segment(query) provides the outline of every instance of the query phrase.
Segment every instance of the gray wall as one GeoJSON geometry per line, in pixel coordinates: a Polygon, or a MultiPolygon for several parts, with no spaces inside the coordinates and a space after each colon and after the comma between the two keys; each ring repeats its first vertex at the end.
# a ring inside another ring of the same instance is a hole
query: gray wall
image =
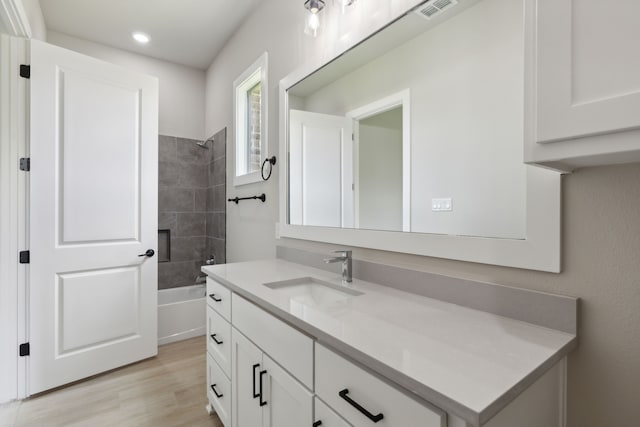
{"type": "MultiPolygon", "coordinates": [[[[159,136],[159,206],[158,229],[170,229],[170,262],[158,262],[158,288],[162,289],[192,285],[200,272],[200,268],[209,255],[217,253],[216,260],[224,263],[225,255],[224,227],[225,229],[224,208],[216,214],[211,213],[221,204],[214,199],[215,192],[211,191],[217,179],[222,181],[218,187],[223,188],[226,171],[224,161],[215,163],[214,154],[224,152],[225,141],[224,135],[218,139],[217,148],[212,148],[212,142],[208,143],[209,150],[196,145],[197,140],[166,136],[159,136]],[[209,236],[219,237],[214,245],[211,245],[209,236]],[[219,168],[216,174],[215,166],[219,168]]],[[[159,260],[164,255],[160,246],[159,260]]]]}
{"type": "MultiPolygon", "coordinates": [[[[568,392],[568,427],[632,426],[640,423],[640,406],[637,402],[637,389],[640,382],[640,228],[640,164],[581,169],[563,179],[563,273],[552,274],[354,248],[354,257],[431,272],[580,297],[582,301],[580,317],[580,347],[569,356],[568,392]]],[[[207,72],[207,128],[209,132],[232,125],[232,95],[229,89],[234,79],[265,50],[269,50],[269,128],[270,154],[277,154],[278,97],[277,86],[280,80],[307,60],[309,52],[320,52],[309,47],[302,30],[303,8],[301,3],[283,0],[261,3],[229,41],[207,72]]],[[[233,171],[229,165],[228,189],[245,194],[266,192],[268,199],[265,205],[240,204],[229,216],[227,228],[229,262],[275,257],[275,226],[278,210],[278,174],[283,162],[279,159],[271,181],[235,188],[230,185],[233,171]]],[[[334,249],[333,245],[282,239],[279,244],[319,251],[334,249]]],[[[357,7],[367,7],[367,2],[356,2],[357,7]]],[[[317,43],[327,43],[320,35],[317,43]]]]}

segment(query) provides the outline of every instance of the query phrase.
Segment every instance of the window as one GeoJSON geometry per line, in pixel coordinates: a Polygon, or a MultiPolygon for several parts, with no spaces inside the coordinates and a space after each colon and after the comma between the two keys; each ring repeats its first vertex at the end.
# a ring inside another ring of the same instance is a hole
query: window
{"type": "Polygon", "coordinates": [[[260,170],[263,161],[267,156],[267,53],[265,52],[259,59],[242,73],[234,82],[235,136],[235,164],[234,185],[241,185],[261,181],[260,170]]]}

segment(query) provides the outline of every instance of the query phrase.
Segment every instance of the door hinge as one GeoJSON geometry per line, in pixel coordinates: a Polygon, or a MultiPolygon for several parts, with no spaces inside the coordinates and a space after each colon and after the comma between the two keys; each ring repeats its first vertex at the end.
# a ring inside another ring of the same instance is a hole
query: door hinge
{"type": "Polygon", "coordinates": [[[23,357],[25,356],[29,356],[30,354],[30,343],[27,342],[19,345],[19,356],[23,357]]]}
{"type": "Polygon", "coordinates": [[[21,64],[19,72],[21,78],[22,77],[28,79],[30,79],[30,65],[21,64]]]}
{"type": "Polygon", "coordinates": [[[30,158],[20,158],[19,165],[21,171],[30,171],[30,158]]]}
{"type": "Polygon", "coordinates": [[[20,251],[19,254],[19,263],[22,264],[29,264],[30,262],[30,251],[20,251]]]}
{"type": "Polygon", "coordinates": [[[352,141],[355,141],[355,135],[356,134],[352,133],[352,141]]]}

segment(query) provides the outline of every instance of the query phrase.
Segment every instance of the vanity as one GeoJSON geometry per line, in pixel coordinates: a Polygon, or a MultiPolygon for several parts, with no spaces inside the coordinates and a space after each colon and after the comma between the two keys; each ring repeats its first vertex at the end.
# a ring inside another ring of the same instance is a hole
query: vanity
{"type": "MultiPolygon", "coordinates": [[[[561,175],[579,167],[638,160],[638,63],[628,55],[631,37],[620,37],[617,28],[638,35],[635,17],[640,8],[634,1],[611,10],[610,23],[603,23],[599,3],[564,0],[407,0],[407,12],[391,15],[383,28],[360,25],[373,15],[371,1],[342,16],[334,12],[326,18],[333,25],[317,39],[318,54],[279,81],[278,139],[279,217],[275,225],[278,259],[206,267],[208,296],[208,407],[219,414],[226,427],[285,426],[565,427],[566,356],[577,344],[577,299],[443,276],[354,260],[354,283],[344,286],[335,266],[328,270],[319,254],[306,254],[296,248],[314,246],[295,242],[320,242],[366,254],[382,251],[556,273],[561,272],[561,175]],[[598,60],[607,51],[606,65],[598,60]]],[[[379,2],[393,9],[401,2],[379,2]]]]}
{"type": "MultiPolygon", "coordinates": [[[[208,410],[216,412],[226,427],[379,426],[467,427],[471,426],[510,427],[563,426],[565,390],[566,356],[577,344],[575,326],[577,299],[449,278],[355,261],[357,270],[374,276],[386,268],[397,279],[418,284],[427,292],[460,293],[452,298],[463,298],[465,287],[481,289],[470,297],[484,301],[488,296],[503,298],[509,305],[526,307],[521,314],[538,324],[479,310],[359,279],[356,274],[351,284],[343,283],[340,274],[280,258],[268,260],[202,267],[207,276],[207,380],[208,410]]],[[[284,248],[278,253],[293,260],[296,256],[284,248]]]]}

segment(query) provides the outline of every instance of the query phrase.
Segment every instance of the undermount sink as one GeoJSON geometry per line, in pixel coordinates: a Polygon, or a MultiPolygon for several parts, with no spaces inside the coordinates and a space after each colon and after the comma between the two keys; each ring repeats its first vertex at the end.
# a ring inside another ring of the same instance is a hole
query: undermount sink
{"type": "Polygon", "coordinates": [[[345,285],[337,285],[311,277],[302,277],[283,281],[264,283],[264,286],[277,291],[289,297],[289,299],[306,305],[316,306],[327,305],[347,300],[356,296],[363,295],[363,293],[349,288],[345,285]]]}

